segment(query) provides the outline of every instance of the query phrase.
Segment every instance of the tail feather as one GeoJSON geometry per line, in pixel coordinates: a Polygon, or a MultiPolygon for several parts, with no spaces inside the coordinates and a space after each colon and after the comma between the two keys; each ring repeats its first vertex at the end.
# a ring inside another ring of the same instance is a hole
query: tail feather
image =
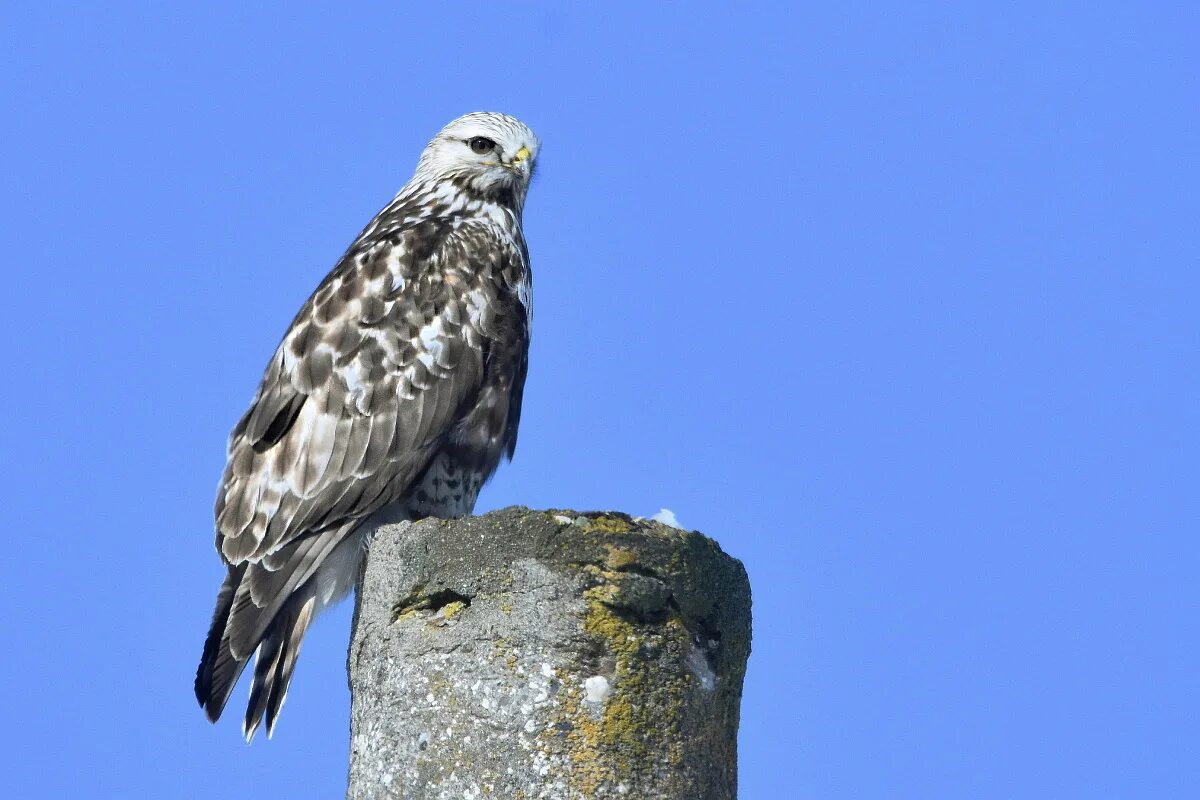
{"type": "Polygon", "coordinates": [[[312,620],[316,599],[312,587],[306,587],[307,591],[297,592],[272,622],[267,634],[260,644],[255,659],[255,670],[243,730],[247,743],[251,740],[265,717],[268,738],[272,736],[275,724],[285,700],[304,636],[312,620]]]}
{"type": "Polygon", "coordinates": [[[228,574],[219,591],[215,609],[195,679],[194,688],[197,699],[211,722],[218,720],[239,677],[246,664],[246,659],[235,658],[230,650],[227,632],[230,615],[236,591],[242,580],[246,566],[229,567],[228,574]]]}
{"type": "Polygon", "coordinates": [[[301,608],[293,625],[287,649],[280,663],[275,690],[270,696],[267,712],[267,729],[268,739],[272,736],[275,723],[286,699],[288,691],[304,635],[314,616],[315,598],[310,598],[301,608]]]}

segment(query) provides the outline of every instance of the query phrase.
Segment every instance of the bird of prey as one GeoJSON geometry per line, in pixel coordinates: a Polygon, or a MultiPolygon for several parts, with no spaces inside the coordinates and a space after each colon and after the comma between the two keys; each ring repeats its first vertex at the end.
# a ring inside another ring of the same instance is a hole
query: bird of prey
{"type": "Polygon", "coordinates": [[[424,149],[412,179],[360,234],[299,311],[271,358],[250,407],[233,429],[215,507],[217,549],[227,568],[195,681],[195,694],[211,722],[219,718],[235,684],[252,654],[256,662],[243,731],[248,742],[265,717],[269,737],[286,696],[304,634],[315,616],[349,591],[355,581],[365,543],[380,524],[429,516],[452,518],[472,513],[478,492],[505,455],[511,460],[516,443],[531,326],[531,274],[521,214],[540,145],[528,126],[507,114],[476,112],[450,122],[424,149]]]}

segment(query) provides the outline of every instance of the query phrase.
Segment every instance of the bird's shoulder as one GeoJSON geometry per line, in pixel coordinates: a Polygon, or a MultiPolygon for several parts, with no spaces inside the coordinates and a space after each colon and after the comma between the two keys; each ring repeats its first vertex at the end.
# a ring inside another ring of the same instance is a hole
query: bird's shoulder
{"type": "Polygon", "coordinates": [[[485,209],[458,209],[436,202],[414,207],[410,204],[386,210],[363,231],[300,309],[284,336],[279,349],[286,372],[297,374],[297,388],[306,392],[317,390],[328,377],[324,360],[332,356],[333,368],[348,366],[358,354],[378,353],[394,365],[408,364],[435,331],[428,327],[434,322],[439,335],[457,332],[474,348],[505,333],[496,328],[497,317],[511,316],[511,305],[527,303],[529,278],[528,255],[519,225],[485,209]]]}

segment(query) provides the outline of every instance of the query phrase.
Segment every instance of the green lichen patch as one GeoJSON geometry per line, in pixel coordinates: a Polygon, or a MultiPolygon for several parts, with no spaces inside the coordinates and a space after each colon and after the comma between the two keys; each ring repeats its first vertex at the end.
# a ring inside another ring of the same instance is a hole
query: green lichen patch
{"type": "Polygon", "coordinates": [[[633,525],[630,519],[622,515],[616,515],[605,514],[597,516],[588,517],[589,522],[586,528],[587,532],[618,533],[626,533],[630,531],[633,525]]]}
{"type": "Polygon", "coordinates": [[[493,644],[495,652],[495,657],[502,659],[506,666],[510,672],[516,673],[518,664],[518,659],[515,644],[510,640],[503,638],[496,640],[493,644]]]}
{"type": "MultiPolygon", "coordinates": [[[[584,570],[596,583],[584,591],[585,610],[582,630],[614,664],[609,679],[613,688],[597,714],[594,702],[588,702],[579,686],[565,690],[554,724],[548,727],[562,737],[565,731],[565,755],[570,759],[572,788],[584,797],[595,797],[600,787],[660,785],[663,772],[680,763],[683,756],[681,728],[688,679],[682,671],[662,669],[663,663],[681,659],[690,639],[683,622],[669,615],[653,622],[628,612],[626,582],[631,578],[650,580],[641,576],[591,565],[584,570]]],[[[614,563],[629,566],[619,556],[614,563]]]]}
{"type": "Polygon", "coordinates": [[[637,558],[635,553],[630,549],[611,544],[606,544],[605,546],[607,553],[605,561],[605,568],[616,571],[627,569],[635,565],[637,558]]]}

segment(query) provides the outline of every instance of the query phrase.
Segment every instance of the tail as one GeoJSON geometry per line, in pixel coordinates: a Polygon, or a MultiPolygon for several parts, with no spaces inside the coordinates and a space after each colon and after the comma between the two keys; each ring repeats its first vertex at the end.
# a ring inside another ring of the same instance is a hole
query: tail
{"type": "Polygon", "coordinates": [[[195,694],[211,722],[219,720],[233,688],[252,655],[256,656],[255,667],[243,732],[249,742],[265,717],[269,737],[285,700],[302,640],[317,611],[349,589],[357,572],[360,539],[345,540],[358,524],[351,522],[340,528],[301,538],[272,552],[260,562],[230,566],[218,594],[216,607],[195,680],[195,694]]]}
{"type": "Polygon", "coordinates": [[[233,689],[249,661],[250,652],[239,656],[230,645],[239,630],[262,627],[261,639],[254,648],[255,668],[243,731],[248,743],[266,716],[268,737],[272,734],[293,674],[303,637],[313,618],[316,601],[312,580],[286,598],[279,609],[259,608],[252,604],[240,604],[235,608],[235,600],[245,577],[246,565],[231,568],[218,594],[216,608],[195,679],[195,694],[210,721],[215,723],[221,716],[233,689]],[[275,615],[268,622],[261,618],[272,611],[275,615]]]}

